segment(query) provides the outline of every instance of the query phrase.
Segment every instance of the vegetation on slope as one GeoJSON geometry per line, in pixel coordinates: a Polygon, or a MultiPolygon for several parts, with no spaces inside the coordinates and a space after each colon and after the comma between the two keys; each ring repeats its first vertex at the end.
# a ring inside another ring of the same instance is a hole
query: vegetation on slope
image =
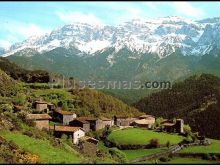
{"type": "Polygon", "coordinates": [[[76,154],[67,151],[61,148],[57,148],[52,146],[47,140],[34,139],[34,138],[23,135],[19,133],[5,132],[0,134],[2,136],[7,139],[7,140],[12,141],[16,144],[21,148],[26,150],[34,154],[38,155],[42,163],[80,163],[80,159],[79,155],[74,155],[76,154]]]}
{"type": "Polygon", "coordinates": [[[36,70],[32,71],[24,69],[14,63],[10,62],[8,59],[1,57],[0,58],[0,69],[2,70],[14,79],[17,80],[18,80],[31,83],[32,82],[49,82],[49,73],[45,71],[40,70],[36,70]]]}
{"type": "Polygon", "coordinates": [[[193,76],[181,82],[177,83],[173,85],[172,89],[167,90],[163,90],[159,92],[151,94],[149,97],[145,97],[133,105],[140,110],[140,111],[160,117],[169,118],[183,118],[185,122],[189,124],[193,131],[197,131],[211,138],[216,138],[220,139],[220,133],[219,135],[220,127],[220,122],[219,124],[220,116],[220,78],[212,75],[206,74],[202,74],[193,76]]]}
{"type": "Polygon", "coordinates": [[[16,87],[16,82],[5,73],[0,69],[0,96],[10,96],[15,94],[16,93],[17,85],[16,87]]]}
{"type": "Polygon", "coordinates": [[[111,96],[98,91],[86,88],[84,89],[74,89],[70,90],[60,89],[50,89],[40,90],[40,89],[31,91],[33,92],[32,97],[35,98],[42,98],[46,101],[54,103],[56,106],[61,108],[65,110],[73,111],[74,112],[79,116],[86,116],[103,117],[107,117],[111,118],[115,115],[129,116],[140,115],[142,114],[135,108],[127,105],[121,101],[111,96]]]}

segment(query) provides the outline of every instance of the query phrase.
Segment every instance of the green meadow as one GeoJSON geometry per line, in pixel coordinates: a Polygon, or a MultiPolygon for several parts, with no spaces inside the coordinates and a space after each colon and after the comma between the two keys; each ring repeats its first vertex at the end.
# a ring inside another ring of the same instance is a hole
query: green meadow
{"type": "Polygon", "coordinates": [[[144,145],[149,144],[150,140],[155,138],[158,139],[160,144],[165,145],[169,140],[170,144],[176,144],[182,141],[183,139],[183,137],[175,134],[171,134],[160,132],[156,132],[149,130],[137,128],[129,128],[127,129],[114,131],[108,136],[108,140],[115,143],[117,145],[136,145],[134,144],[144,145]]]}
{"type": "Polygon", "coordinates": [[[184,153],[220,153],[220,140],[218,140],[208,139],[211,141],[211,145],[205,146],[193,146],[191,147],[185,148],[179,152],[184,153]]]}

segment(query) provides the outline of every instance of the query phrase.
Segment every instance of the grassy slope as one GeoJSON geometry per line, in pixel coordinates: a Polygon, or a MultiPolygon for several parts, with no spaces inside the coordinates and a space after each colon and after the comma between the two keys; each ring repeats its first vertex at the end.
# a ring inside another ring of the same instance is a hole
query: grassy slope
{"type": "Polygon", "coordinates": [[[186,148],[185,148],[179,152],[184,153],[220,153],[220,140],[211,140],[212,144],[208,146],[194,146],[186,148]]]}
{"type": "Polygon", "coordinates": [[[141,145],[149,144],[149,141],[154,138],[156,138],[158,139],[160,144],[166,144],[168,140],[172,144],[176,144],[180,142],[183,138],[181,136],[168,134],[166,133],[159,133],[148,130],[141,129],[135,128],[127,128],[129,129],[115,131],[110,134],[108,138],[111,141],[116,143],[117,144],[143,144],[141,145]]]}
{"type": "Polygon", "coordinates": [[[152,155],[153,154],[162,152],[166,151],[166,148],[157,148],[153,149],[146,149],[130,150],[122,150],[126,155],[127,159],[130,160],[131,160],[144,156],[152,155]]]}
{"type": "Polygon", "coordinates": [[[195,158],[176,158],[172,159],[172,160],[168,162],[164,162],[167,164],[167,163],[170,164],[215,164],[220,163],[220,161],[214,161],[206,160],[195,158]]]}
{"type": "Polygon", "coordinates": [[[19,146],[19,147],[24,149],[30,152],[39,156],[41,161],[44,163],[79,163],[81,162],[80,157],[75,154],[72,152],[64,150],[65,149],[56,148],[50,145],[48,141],[36,139],[18,133],[8,132],[2,132],[1,135],[2,136],[6,139],[10,141],[11,140],[19,146]]]}

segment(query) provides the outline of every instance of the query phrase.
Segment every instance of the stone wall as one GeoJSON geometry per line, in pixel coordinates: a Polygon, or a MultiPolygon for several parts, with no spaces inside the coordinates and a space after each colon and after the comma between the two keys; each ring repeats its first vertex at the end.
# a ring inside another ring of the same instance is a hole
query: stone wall
{"type": "Polygon", "coordinates": [[[39,111],[45,111],[43,110],[47,109],[47,104],[36,104],[36,110],[39,111]]]}
{"type": "Polygon", "coordinates": [[[68,123],[74,119],[74,115],[63,115],[63,121],[62,121],[64,125],[68,125],[70,124],[68,123]]]}
{"type": "Polygon", "coordinates": [[[49,120],[38,120],[33,122],[35,122],[37,128],[41,130],[44,128],[48,130],[49,130],[49,120]]]}

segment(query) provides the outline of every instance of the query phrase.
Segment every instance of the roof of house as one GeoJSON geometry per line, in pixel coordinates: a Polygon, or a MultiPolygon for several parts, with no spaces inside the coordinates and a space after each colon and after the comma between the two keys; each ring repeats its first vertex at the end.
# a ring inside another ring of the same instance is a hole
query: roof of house
{"type": "Polygon", "coordinates": [[[107,118],[103,117],[100,117],[101,120],[106,121],[111,121],[112,119],[107,118]]]}
{"type": "Polygon", "coordinates": [[[89,124],[89,122],[85,120],[78,118],[76,118],[71,121],[70,122],[70,123],[74,121],[78,121],[84,124],[89,124]]]}
{"type": "Polygon", "coordinates": [[[47,114],[28,114],[27,117],[27,119],[32,120],[44,120],[48,119],[48,120],[53,118],[47,114]]]}
{"type": "Polygon", "coordinates": [[[50,126],[50,130],[62,132],[75,132],[81,129],[82,131],[83,129],[79,127],[65,126],[50,126]]]}
{"type": "Polygon", "coordinates": [[[35,101],[35,103],[40,104],[47,104],[47,102],[41,101],[35,101]]]}
{"type": "Polygon", "coordinates": [[[96,139],[88,136],[84,136],[79,139],[82,141],[86,141],[90,140],[96,142],[97,144],[99,140],[96,139]]]}
{"type": "Polygon", "coordinates": [[[17,110],[22,110],[24,107],[23,106],[15,105],[14,104],[14,108],[17,110]]]}
{"type": "Polygon", "coordinates": [[[54,111],[62,115],[73,115],[74,113],[69,111],[57,110],[54,111]]]}
{"type": "Polygon", "coordinates": [[[76,119],[83,121],[94,121],[98,120],[98,118],[92,117],[79,117],[76,119]]]}
{"type": "Polygon", "coordinates": [[[161,123],[161,125],[166,126],[174,126],[176,124],[168,121],[167,122],[161,123]]]}
{"type": "Polygon", "coordinates": [[[153,119],[141,119],[139,120],[135,120],[134,122],[141,125],[150,124],[154,124],[155,122],[155,120],[153,119]]]}
{"type": "Polygon", "coordinates": [[[151,118],[149,117],[154,118],[154,116],[150,115],[145,115],[147,114],[139,116],[139,118],[151,118]]]}

